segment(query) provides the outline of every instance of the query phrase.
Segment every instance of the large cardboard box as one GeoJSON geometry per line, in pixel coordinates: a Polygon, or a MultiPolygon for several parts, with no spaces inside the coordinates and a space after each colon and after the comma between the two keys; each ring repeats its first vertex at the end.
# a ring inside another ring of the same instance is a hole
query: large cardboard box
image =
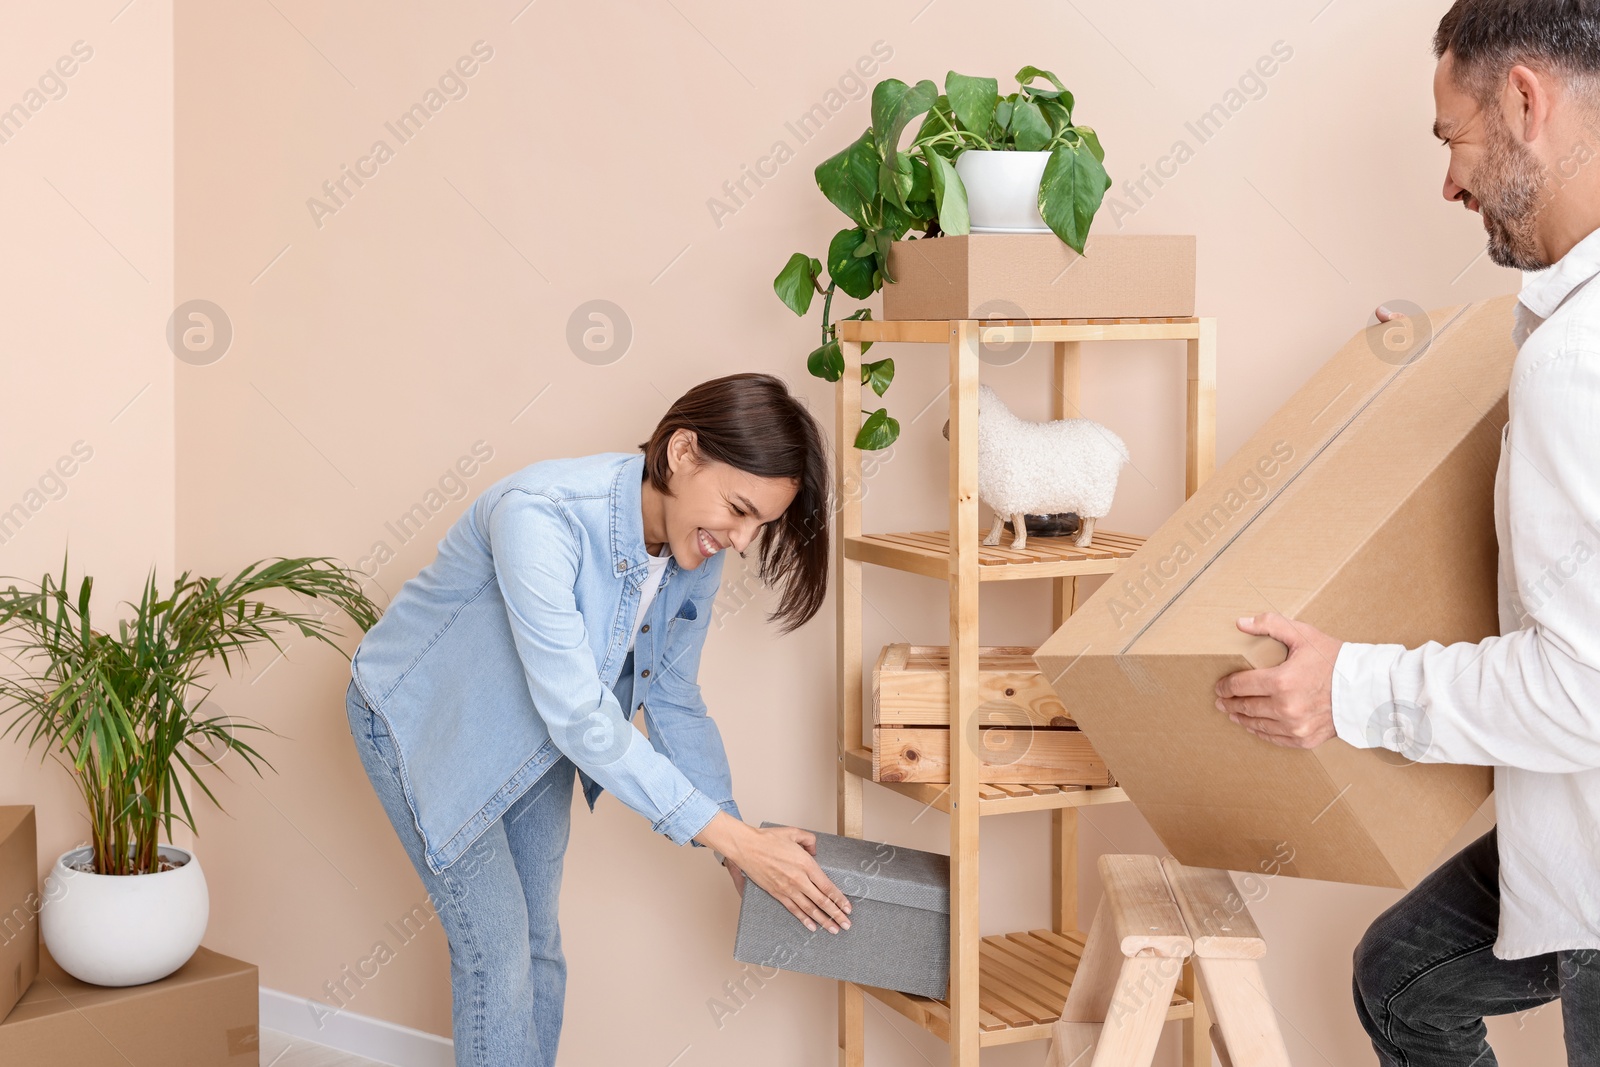
{"type": "Polygon", "coordinates": [[[34,808],[30,805],[0,805],[0,1019],[4,1019],[34,980],[39,970],[40,947],[38,913],[41,903],[38,888],[37,834],[34,808]]]}
{"type": "MultiPolygon", "coordinates": [[[[1386,749],[1359,749],[1335,738],[1313,750],[1287,749],[1256,738],[1215,709],[1214,682],[1235,670],[1283,662],[1283,644],[1237,631],[1236,617],[1272,609],[1348,641],[1405,643],[1476,641],[1499,632],[1493,485],[1507,413],[1514,295],[1368,327],[1341,349],[1038,649],[1036,662],[1171,854],[1187,865],[1396,887],[1413,886],[1491,791],[1491,770],[1414,762],[1386,749]]],[[[1395,728],[1394,709],[1374,708],[1369,722],[1376,735],[1395,728]]]]}
{"type": "Polygon", "coordinates": [[[896,282],[883,285],[883,319],[968,319],[1186,317],[1194,315],[1196,238],[1192,235],[1090,235],[1081,257],[1052,233],[1036,234],[978,234],[894,241],[887,261],[896,282]]]}
{"type": "Polygon", "coordinates": [[[0,1063],[10,1067],[173,1067],[255,1067],[259,1062],[259,980],[256,966],[201,947],[185,965],[164,979],[136,986],[105,987],[86,984],[64,973],[44,950],[38,978],[0,1027],[0,1063]]]}

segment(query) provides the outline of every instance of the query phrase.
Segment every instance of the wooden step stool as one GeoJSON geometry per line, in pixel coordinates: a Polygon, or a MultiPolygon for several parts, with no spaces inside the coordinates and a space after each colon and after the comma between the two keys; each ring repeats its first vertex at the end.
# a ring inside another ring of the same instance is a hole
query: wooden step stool
{"type": "Polygon", "coordinates": [[[1102,855],[1098,864],[1104,888],[1080,963],[1047,1049],[1046,1067],[1146,1067],[1153,1058],[1168,1007],[1185,960],[1191,958],[1214,1022],[1209,1033],[1223,1067],[1289,1067],[1288,1057],[1257,961],[1265,954],[1265,943],[1226,871],[1182,866],[1173,859],[1144,855],[1102,855]]]}

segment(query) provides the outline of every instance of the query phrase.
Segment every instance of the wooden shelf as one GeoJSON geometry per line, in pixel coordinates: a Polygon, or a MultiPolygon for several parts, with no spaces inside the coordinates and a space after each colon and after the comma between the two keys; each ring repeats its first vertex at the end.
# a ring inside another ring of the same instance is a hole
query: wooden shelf
{"type": "MultiPolygon", "coordinates": [[[[1085,935],[1078,932],[1059,933],[1046,928],[992,936],[980,939],[978,1014],[981,1046],[988,1046],[1048,1039],[1063,1007],[1083,949],[1085,935]]],[[[948,1002],[864,985],[857,987],[944,1040],[950,1041],[950,1010],[948,1002]]],[[[1167,1015],[1168,1021],[1193,1018],[1195,1005],[1181,994],[1174,994],[1167,1015]]]]}
{"type": "MultiPolygon", "coordinates": [[[[1096,529],[1088,546],[1078,547],[1071,536],[1051,537],[1030,536],[1021,551],[1010,550],[1010,533],[1003,533],[1000,546],[978,546],[979,581],[1055,578],[1111,573],[1146,540],[1138,535],[1096,529]]],[[[845,558],[935,578],[948,579],[951,566],[948,531],[921,531],[900,533],[864,534],[844,537],[845,558]]]]}
{"type": "MultiPolygon", "coordinates": [[[[978,783],[978,810],[980,816],[1017,813],[1026,811],[1064,809],[1125,802],[1128,798],[1120,786],[1094,787],[1047,784],[1000,784],[978,783]]],[[[871,748],[859,747],[846,751],[844,762],[848,772],[867,781],[949,814],[953,796],[949,785],[940,783],[877,782],[872,779],[873,752],[871,748]]]]}
{"type": "MultiPolygon", "coordinates": [[[[1201,334],[1202,320],[1195,317],[1148,317],[1144,318],[986,319],[968,320],[979,324],[978,338],[981,343],[1004,343],[1014,341],[1067,342],[1107,340],[1142,340],[1197,339],[1201,334]]],[[[836,322],[837,336],[840,341],[927,343],[949,343],[957,320],[898,320],[892,321],[847,319],[836,322]]]]}
{"type": "MultiPolygon", "coordinates": [[[[835,390],[834,447],[839,504],[832,551],[837,579],[837,834],[866,838],[863,782],[872,782],[873,749],[863,745],[865,660],[863,655],[864,567],[870,564],[944,580],[949,594],[948,641],[951,650],[979,647],[979,602],[982,583],[996,580],[1047,579],[1052,630],[1082,604],[1080,577],[1112,574],[1145,543],[1144,537],[1099,529],[1081,550],[1070,538],[1029,537],[1022,552],[1011,552],[1009,536],[994,548],[980,546],[988,524],[980,524],[976,409],[984,344],[1037,341],[1050,360],[1052,418],[1081,414],[1080,368],[1087,349],[1111,353],[1115,341],[1178,341],[1183,349],[1182,377],[1172,383],[1174,395],[1184,397],[1184,493],[1191,497],[1215,469],[1215,318],[1091,320],[1066,319],[909,321],[842,320],[836,323],[842,366],[835,390]],[[863,452],[854,445],[869,398],[861,381],[862,347],[867,341],[935,345],[948,357],[950,440],[947,484],[931,487],[948,497],[946,531],[865,533],[862,523],[863,452]]],[[[964,744],[950,748],[949,783],[874,782],[948,816],[950,847],[950,990],[942,1001],[846,982],[839,983],[839,1067],[863,1067],[867,994],[947,1041],[950,1067],[979,1067],[981,1047],[1049,1038],[1063,1008],[1085,942],[1078,926],[1078,807],[1128,801],[1122,788],[979,782],[981,758],[964,744]],[[1050,915],[1045,929],[981,937],[978,907],[980,816],[1049,810],[1050,915]]],[[[1166,1018],[1182,1020],[1183,1067],[1211,1063],[1210,1023],[1192,971],[1186,967],[1166,1018]]],[[[966,723],[981,705],[982,666],[963,655],[949,660],[949,721],[966,723]]]]}

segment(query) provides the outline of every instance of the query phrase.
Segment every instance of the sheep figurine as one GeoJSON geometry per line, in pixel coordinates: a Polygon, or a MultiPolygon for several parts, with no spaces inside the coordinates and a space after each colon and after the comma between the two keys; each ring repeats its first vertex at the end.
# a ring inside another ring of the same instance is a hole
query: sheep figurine
{"type": "Polygon", "coordinates": [[[1105,426],[1083,417],[1032,423],[1013,414],[989,385],[978,386],[978,497],[994,511],[994,524],[981,543],[987,546],[999,545],[1005,520],[1011,518],[1014,534],[1012,549],[1023,549],[1026,544],[1025,514],[1078,513],[1081,524],[1074,543],[1082,548],[1090,543],[1095,522],[1110,511],[1121,467],[1131,459],[1123,441],[1105,426]]]}

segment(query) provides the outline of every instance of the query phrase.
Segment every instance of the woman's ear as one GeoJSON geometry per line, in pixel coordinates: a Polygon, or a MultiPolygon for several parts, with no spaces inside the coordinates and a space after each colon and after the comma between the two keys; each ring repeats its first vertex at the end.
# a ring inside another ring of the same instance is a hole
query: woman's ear
{"type": "Polygon", "coordinates": [[[674,431],[668,443],[667,452],[669,472],[675,472],[690,463],[694,455],[698,437],[693,430],[681,427],[674,431]]]}

